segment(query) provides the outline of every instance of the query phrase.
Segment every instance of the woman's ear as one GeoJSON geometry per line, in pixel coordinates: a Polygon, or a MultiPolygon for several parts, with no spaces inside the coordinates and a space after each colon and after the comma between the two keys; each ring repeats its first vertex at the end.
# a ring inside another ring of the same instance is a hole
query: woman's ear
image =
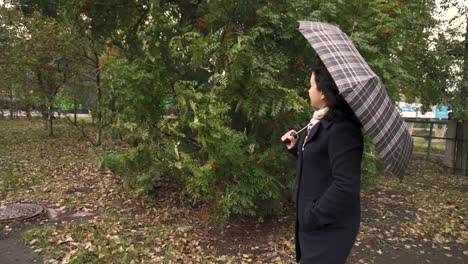
{"type": "Polygon", "coordinates": [[[323,92],[322,91],[320,98],[323,102],[324,100],[325,102],[326,98],[323,92]]]}

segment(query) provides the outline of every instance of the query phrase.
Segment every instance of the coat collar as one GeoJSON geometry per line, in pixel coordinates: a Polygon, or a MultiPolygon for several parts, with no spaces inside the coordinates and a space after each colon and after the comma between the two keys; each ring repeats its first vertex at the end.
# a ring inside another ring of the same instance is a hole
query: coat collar
{"type": "MultiPolygon", "coordinates": [[[[320,122],[315,125],[311,130],[308,136],[307,135],[307,140],[304,144],[308,144],[316,135],[320,129],[321,126],[328,130],[330,127],[334,122],[334,120],[331,120],[321,119],[320,122]]],[[[302,143],[301,146],[302,148],[302,143]]]]}
{"type": "Polygon", "coordinates": [[[306,144],[312,140],[316,135],[319,130],[320,130],[320,126],[322,126],[322,121],[319,122],[314,126],[312,128],[309,133],[310,134],[306,134],[307,138],[306,142],[304,143],[306,144]]]}
{"type": "Polygon", "coordinates": [[[334,123],[334,119],[330,120],[325,119],[321,119],[320,124],[321,122],[323,126],[327,129],[329,129],[330,126],[334,123]]]}

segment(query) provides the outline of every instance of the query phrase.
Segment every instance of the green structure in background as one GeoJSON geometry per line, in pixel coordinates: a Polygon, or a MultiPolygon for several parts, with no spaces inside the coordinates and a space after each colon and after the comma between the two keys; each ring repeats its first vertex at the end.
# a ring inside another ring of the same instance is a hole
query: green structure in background
{"type": "MultiPolygon", "coordinates": [[[[58,103],[54,103],[53,106],[55,108],[60,108],[62,110],[75,110],[74,105],[73,103],[69,103],[64,100],[62,100],[62,101],[57,104],[58,103]]],[[[82,108],[82,104],[78,104],[76,108],[76,109],[81,110],[82,108]]]]}
{"type": "Polygon", "coordinates": [[[174,107],[173,103],[174,99],[174,97],[173,96],[169,96],[165,101],[164,99],[164,109],[165,113],[169,113],[169,114],[173,111],[175,110],[174,107]]]}

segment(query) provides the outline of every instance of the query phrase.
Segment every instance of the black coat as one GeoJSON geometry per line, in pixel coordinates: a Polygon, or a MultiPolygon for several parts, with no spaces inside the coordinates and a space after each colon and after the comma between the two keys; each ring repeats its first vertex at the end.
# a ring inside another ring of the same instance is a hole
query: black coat
{"type": "Polygon", "coordinates": [[[297,159],[296,196],[296,228],[295,232],[296,250],[296,261],[305,264],[341,264],[345,263],[357,236],[360,224],[360,198],[361,164],[363,149],[363,137],[360,127],[351,121],[341,120],[327,120],[323,119],[311,129],[303,152],[302,148],[305,134],[290,151],[297,159]]]}

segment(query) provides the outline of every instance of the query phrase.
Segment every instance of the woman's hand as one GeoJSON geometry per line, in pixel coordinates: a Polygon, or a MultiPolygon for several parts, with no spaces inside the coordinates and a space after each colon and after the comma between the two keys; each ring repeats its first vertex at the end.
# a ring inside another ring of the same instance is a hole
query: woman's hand
{"type": "Polygon", "coordinates": [[[296,132],[295,130],[291,130],[287,132],[281,137],[282,142],[285,143],[285,144],[288,149],[292,149],[295,145],[297,142],[297,137],[296,132]]]}

